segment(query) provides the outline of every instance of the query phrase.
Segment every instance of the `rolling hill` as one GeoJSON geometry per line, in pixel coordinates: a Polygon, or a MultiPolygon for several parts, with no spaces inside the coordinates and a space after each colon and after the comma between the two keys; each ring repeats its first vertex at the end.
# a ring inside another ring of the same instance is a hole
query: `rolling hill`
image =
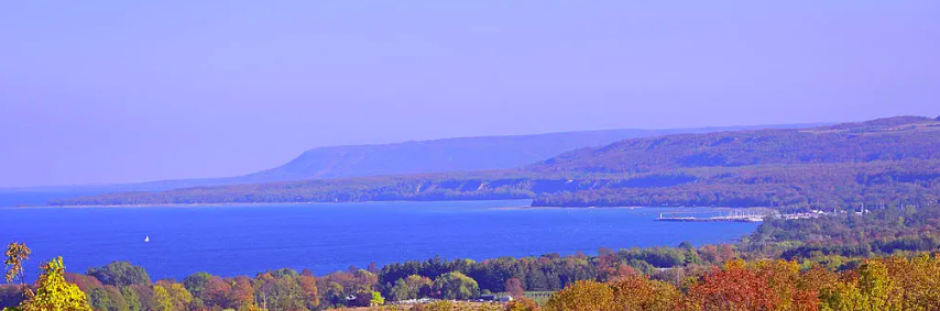
{"type": "Polygon", "coordinates": [[[408,142],[391,144],[322,147],[310,150],[282,166],[263,171],[234,178],[233,183],[266,182],[311,179],[329,179],[373,176],[418,174],[503,169],[511,169],[546,159],[565,152],[581,148],[602,146],[628,138],[649,137],[683,133],[707,133],[759,129],[810,128],[810,124],[721,127],[660,130],[647,130],[629,129],[555,133],[531,135],[470,137],[408,142]]]}
{"type": "Polygon", "coordinates": [[[922,117],[895,117],[864,122],[796,129],[765,129],[673,135],[627,139],[600,147],[579,149],[515,169],[397,175],[357,178],[327,179],[182,189],[160,192],[121,193],[52,202],[61,205],[88,204],[128,204],[346,201],[534,198],[534,205],[553,206],[622,206],[626,205],[691,206],[766,206],[782,208],[840,208],[870,205],[936,204],[940,185],[940,121],[922,117]]]}
{"type": "Polygon", "coordinates": [[[138,191],[164,191],[169,189],[317,179],[361,177],[384,175],[394,175],[501,169],[513,168],[537,162],[574,149],[601,146],[626,138],[649,137],[681,133],[704,133],[753,129],[780,128],[808,128],[819,124],[790,124],[778,125],[718,127],[656,130],[628,129],[552,133],[531,135],[470,137],[369,145],[331,146],[311,149],[283,165],[262,171],[234,177],[169,180],[122,184],[37,187],[10,189],[0,189],[1,192],[100,193],[138,191]]]}

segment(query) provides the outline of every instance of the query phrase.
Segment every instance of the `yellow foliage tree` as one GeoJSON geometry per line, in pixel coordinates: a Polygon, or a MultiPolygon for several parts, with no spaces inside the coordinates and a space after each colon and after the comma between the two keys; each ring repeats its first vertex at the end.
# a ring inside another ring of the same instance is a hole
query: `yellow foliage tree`
{"type": "Polygon", "coordinates": [[[552,295],[544,309],[548,311],[587,311],[612,310],[614,305],[614,291],[610,286],[593,281],[579,281],[552,295]]]}
{"type": "Polygon", "coordinates": [[[681,296],[679,291],[670,284],[660,281],[650,280],[645,276],[632,276],[634,277],[624,278],[617,281],[612,284],[614,292],[614,300],[619,310],[628,311],[669,311],[676,310],[681,296]]]}
{"type": "Polygon", "coordinates": [[[153,290],[153,301],[154,305],[150,309],[157,311],[173,311],[173,303],[171,298],[169,294],[166,289],[162,286],[156,285],[153,290]]]}
{"type": "Polygon", "coordinates": [[[19,310],[26,311],[91,311],[92,309],[87,302],[86,295],[76,285],[66,282],[64,275],[64,265],[61,257],[58,257],[42,265],[43,274],[40,276],[36,286],[36,290],[35,294],[29,293],[28,298],[20,304],[19,310]]]}

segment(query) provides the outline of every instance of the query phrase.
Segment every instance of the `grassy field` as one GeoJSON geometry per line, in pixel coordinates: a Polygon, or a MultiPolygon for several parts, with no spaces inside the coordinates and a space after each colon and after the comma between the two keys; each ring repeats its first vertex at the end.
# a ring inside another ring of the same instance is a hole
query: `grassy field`
{"type": "Polygon", "coordinates": [[[413,304],[391,305],[387,305],[379,307],[364,307],[337,309],[332,309],[338,311],[346,310],[351,311],[501,311],[506,307],[502,304],[496,303],[466,302],[446,301],[439,301],[426,304],[413,304]]]}
{"type": "Polygon", "coordinates": [[[544,305],[548,300],[550,297],[554,292],[550,291],[527,291],[529,292],[525,292],[525,297],[531,299],[540,305],[544,305]]]}

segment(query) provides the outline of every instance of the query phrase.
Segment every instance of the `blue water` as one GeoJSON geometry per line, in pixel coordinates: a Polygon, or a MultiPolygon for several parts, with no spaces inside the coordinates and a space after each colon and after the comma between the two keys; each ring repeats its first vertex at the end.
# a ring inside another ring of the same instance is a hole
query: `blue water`
{"type": "Polygon", "coordinates": [[[353,266],[363,267],[374,261],[378,264],[407,260],[421,260],[432,257],[481,259],[508,256],[518,257],[551,253],[572,254],[580,250],[592,255],[600,247],[619,248],[665,245],[674,246],[685,240],[697,244],[731,241],[754,230],[755,224],[737,223],[686,223],[653,221],[659,214],[671,210],[660,208],[615,209],[501,209],[507,207],[527,206],[530,201],[464,201],[460,202],[388,202],[278,205],[125,208],[60,208],[0,209],[0,244],[15,241],[26,242],[34,251],[30,266],[34,272],[39,262],[59,255],[64,256],[68,271],[80,272],[116,260],[126,260],[145,267],[153,278],[181,278],[194,272],[203,271],[226,276],[251,275],[269,269],[288,267],[298,269],[309,268],[319,275],[353,266]],[[144,243],[145,235],[152,240],[144,243]]]}

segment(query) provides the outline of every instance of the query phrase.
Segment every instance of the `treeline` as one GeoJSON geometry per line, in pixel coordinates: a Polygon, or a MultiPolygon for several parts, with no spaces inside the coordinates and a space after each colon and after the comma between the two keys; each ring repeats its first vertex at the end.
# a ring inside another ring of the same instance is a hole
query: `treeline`
{"type": "Polygon", "coordinates": [[[852,164],[817,164],[794,167],[784,166],[685,169],[667,173],[651,173],[625,177],[621,176],[601,175],[564,178],[538,175],[496,179],[470,178],[439,179],[419,177],[397,178],[375,178],[368,182],[360,180],[323,180],[275,184],[233,186],[222,188],[192,188],[153,193],[149,192],[109,194],[51,201],[52,205],[126,205],[277,202],[329,202],[415,200],[481,200],[534,198],[533,206],[585,207],[590,206],[655,206],[770,207],[784,210],[803,211],[814,209],[828,210],[869,206],[893,207],[911,205],[919,206],[940,204],[940,193],[934,190],[940,186],[940,160],[913,160],[904,162],[888,161],[852,164]]]}
{"type": "MultiPolygon", "coordinates": [[[[124,262],[114,262],[103,267],[89,270],[86,274],[59,272],[66,282],[77,287],[83,294],[70,296],[81,298],[90,310],[113,311],[175,311],[218,310],[320,310],[320,298],[316,279],[308,270],[301,273],[288,269],[260,273],[253,278],[242,276],[227,278],[201,273],[194,274],[179,282],[172,280],[160,280],[152,283],[149,276],[143,268],[124,262]]],[[[21,289],[24,285],[8,285],[0,287],[0,307],[14,308],[30,301],[30,295],[24,295],[21,289]]],[[[365,295],[358,300],[350,300],[349,305],[360,305],[381,304],[381,301],[372,301],[372,295],[365,295]]],[[[334,294],[327,289],[327,295],[334,294]]]]}
{"type": "MultiPolygon", "coordinates": [[[[152,281],[144,268],[120,261],[98,268],[93,268],[84,274],[64,273],[64,278],[87,294],[88,302],[95,310],[114,311],[179,311],[202,310],[251,310],[258,308],[269,310],[314,310],[330,308],[381,305],[386,298],[392,301],[422,298],[465,300],[492,293],[531,291],[555,291],[581,280],[606,280],[632,274],[658,275],[661,268],[691,265],[712,265],[736,256],[731,245],[717,246],[707,245],[697,250],[685,242],[681,247],[619,250],[600,249],[601,256],[572,255],[563,257],[557,254],[515,259],[507,257],[476,262],[469,260],[445,260],[438,257],[424,261],[411,261],[387,265],[379,269],[373,265],[366,269],[353,268],[316,277],[308,270],[300,272],[290,269],[281,269],[258,274],[254,277],[219,277],[202,272],[188,276],[181,281],[169,280],[152,281]]],[[[10,307],[18,305],[23,297],[15,286],[1,286],[0,291],[0,306],[10,307]]]]}
{"type": "MultiPolygon", "coordinates": [[[[592,279],[575,281],[551,295],[544,307],[524,298],[502,306],[490,305],[460,305],[444,301],[420,306],[416,310],[431,311],[435,310],[580,311],[612,311],[775,310],[811,311],[816,310],[937,310],[940,306],[940,256],[922,253],[912,256],[896,256],[873,259],[860,259],[860,264],[852,268],[834,270],[818,264],[806,267],[795,261],[728,259],[721,267],[713,266],[678,281],[658,279],[632,271],[622,271],[605,280],[592,279]]],[[[316,281],[303,281],[304,274],[296,275],[285,270],[258,274],[255,281],[245,278],[226,279],[198,274],[189,277],[181,283],[164,280],[149,285],[141,269],[125,264],[110,265],[98,270],[97,276],[64,274],[61,258],[43,266],[45,272],[28,296],[21,293],[22,286],[6,286],[0,289],[1,299],[12,310],[62,310],[75,311],[102,310],[262,310],[252,299],[270,303],[270,310],[308,310],[320,308],[316,303],[316,281]],[[100,283],[99,277],[107,278],[113,285],[100,283]]],[[[438,290],[450,283],[472,282],[457,272],[448,272],[437,277],[430,291],[438,290]]],[[[400,306],[381,307],[384,302],[374,291],[368,304],[381,310],[403,310],[400,306]]],[[[515,281],[509,281],[509,286],[519,286],[515,281]]]]}
{"type": "Polygon", "coordinates": [[[695,182],[680,184],[668,187],[604,187],[575,191],[565,191],[542,194],[533,202],[533,206],[560,206],[573,207],[596,206],[664,206],[759,207],[770,207],[789,211],[832,210],[882,206],[888,207],[936,205],[940,204],[940,192],[935,191],[940,185],[940,160],[912,160],[908,161],[884,161],[861,163],[816,164],[796,166],[772,166],[725,168],[702,168],[685,171],[684,176],[695,176],[695,182]]]}
{"type": "Polygon", "coordinates": [[[803,270],[796,262],[763,260],[746,262],[742,260],[729,261],[721,268],[713,268],[701,276],[693,278],[679,285],[638,276],[631,276],[604,283],[593,281],[582,281],[554,294],[543,308],[548,311],[664,311],[739,310],[743,311],[776,310],[810,311],[819,310],[845,311],[866,310],[890,310],[923,311],[940,309],[940,257],[921,254],[912,258],[896,257],[865,260],[859,267],[836,272],[819,266],[803,270]]]}

